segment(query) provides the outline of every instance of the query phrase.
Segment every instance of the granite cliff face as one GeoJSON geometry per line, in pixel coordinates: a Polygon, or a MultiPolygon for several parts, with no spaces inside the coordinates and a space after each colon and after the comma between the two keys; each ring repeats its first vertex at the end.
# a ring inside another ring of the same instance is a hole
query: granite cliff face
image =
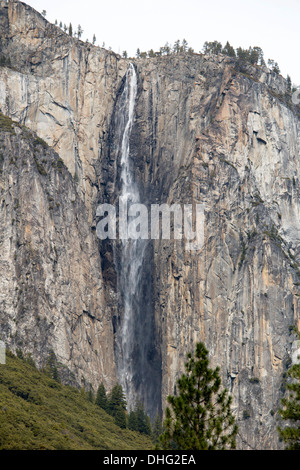
{"type": "MultiPolygon", "coordinates": [[[[146,306],[147,315],[135,324],[134,384],[152,416],[165,405],[165,395],[174,392],[174,383],[183,370],[186,353],[193,350],[196,342],[202,339],[210,352],[211,363],[221,367],[223,383],[231,393],[239,427],[238,447],[244,449],[280,448],[276,427],[276,411],[284,391],[284,374],[298,348],[291,326],[299,326],[300,245],[299,190],[300,172],[299,155],[300,135],[299,110],[292,106],[285,79],[267,69],[241,64],[225,56],[194,55],[133,60],[137,76],[137,94],[130,146],[134,175],[144,204],[200,202],[205,205],[205,246],[197,252],[186,251],[184,241],[149,240],[145,257],[140,302],[146,306]]],[[[1,336],[13,349],[20,348],[32,354],[41,367],[51,349],[66,367],[65,379],[81,383],[82,378],[95,388],[102,379],[109,389],[118,377],[115,340],[122,320],[122,296],[118,284],[118,243],[98,242],[96,234],[96,207],[99,202],[116,202],[120,194],[118,154],[115,150],[116,118],[129,62],[112,53],[69,37],[24,3],[13,1],[0,3],[0,55],[10,59],[11,67],[0,67],[0,111],[19,123],[1,129],[1,271],[0,286],[1,336]],[[35,132],[55,150],[49,149],[23,126],[35,132]]]]}

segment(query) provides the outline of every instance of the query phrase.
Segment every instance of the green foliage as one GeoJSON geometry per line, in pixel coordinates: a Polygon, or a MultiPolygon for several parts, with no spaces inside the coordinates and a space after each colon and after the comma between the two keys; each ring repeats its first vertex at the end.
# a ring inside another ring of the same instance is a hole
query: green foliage
{"type": "Polygon", "coordinates": [[[127,422],[126,413],[124,409],[120,408],[119,407],[115,413],[114,420],[114,421],[116,425],[123,429],[125,429],[127,426],[127,422]]]}
{"type": "Polygon", "coordinates": [[[203,343],[198,343],[194,355],[188,354],[188,360],[185,365],[186,373],[177,380],[178,395],[168,396],[168,403],[172,406],[166,408],[164,426],[165,430],[160,438],[160,445],[162,449],[194,450],[221,450],[229,448],[235,448],[235,438],[238,429],[235,423],[235,419],[231,411],[231,397],[227,395],[227,390],[220,391],[221,383],[218,366],[215,370],[209,368],[208,352],[203,343]]]}
{"type": "Polygon", "coordinates": [[[100,407],[107,412],[108,410],[108,401],[104,384],[102,383],[101,383],[98,388],[96,396],[95,403],[96,404],[100,407]]]}
{"type": "Polygon", "coordinates": [[[80,39],[83,33],[83,30],[80,24],[79,23],[77,30],[77,35],[78,39],[80,39]]]}
{"type": "Polygon", "coordinates": [[[15,131],[13,126],[15,125],[19,126],[20,125],[14,122],[8,117],[4,115],[0,112],[0,129],[4,131],[5,132],[9,132],[14,135],[15,135],[15,131]]]}
{"type": "Polygon", "coordinates": [[[137,418],[136,414],[134,410],[131,410],[128,415],[128,429],[135,431],[137,431],[137,418]]]}
{"type": "Polygon", "coordinates": [[[48,357],[45,370],[45,374],[46,372],[50,377],[59,382],[60,381],[58,373],[57,364],[57,360],[54,352],[51,350],[48,357]]]}
{"type": "MultiPolygon", "coordinates": [[[[286,426],[278,428],[280,439],[286,443],[286,450],[300,450],[300,362],[291,366],[287,373],[287,377],[292,381],[286,383],[287,396],[282,399],[282,408],[278,410],[279,414],[283,420],[289,422],[286,426]]],[[[300,341],[300,333],[297,331],[298,336],[300,341]]]]}
{"type": "Polygon", "coordinates": [[[150,449],[154,446],[149,438],[115,425],[114,419],[98,406],[88,400],[87,394],[82,394],[75,388],[63,385],[54,380],[49,375],[37,370],[27,360],[16,357],[6,351],[6,365],[0,364],[0,449],[15,450],[111,450],[117,449],[126,450],[150,449]]]}
{"type": "Polygon", "coordinates": [[[11,67],[11,61],[10,57],[1,56],[0,59],[0,67],[11,67]]]}
{"type": "Polygon", "coordinates": [[[138,402],[133,410],[130,411],[128,419],[128,428],[139,432],[140,433],[150,436],[152,432],[151,426],[151,422],[149,417],[145,411],[144,406],[142,402],[138,402]]]}
{"type": "Polygon", "coordinates": [[[59,157],[58,156],[57,160],[53,161],[51,165],[52,165],[53,168],[55,168],[61,173],[63,169],[65,166],[63,160],[59,157]]]}
{"type": "Polygon", "coordinates": [[[274,73],[279,74],[280,74],[280,69],[278,63],[276,62],[272,59],[268,59],[268,65],[269,67],[274,73]]]}
{"type": "Polygon", "coordinates": [[[204,54],[220,54],[222,51],[222,44],[218,41],[214,40],[216,41],[210,42],[208,42],[206,41],[203,46],[203,50],[204,54]]]}
{"type": "Polygon", "coordinates": [[[160,414],[158,412],[157,414],[154,421],[152,429],[152,438],[155,444],[158,444],[160,435],[163,433],[163,429],[162,418],[160,414]]]}
{"type": "Polygon", "coordinates": [[[42,176],[46,176],[47,175],[47,171],[46,170],[40,162],[36,159],[35,160],[35,161],[38,171],[42,176]]]}
{"type": "Polygon", "coordinates": [[[248,62],[253,65],[265,65],[262,48],[256,46],[254,47],[249,47],[248,49],[244,49],[240,47],[236,49],[236,55],[240,62],[248,62]]]}
{"type": "Polygon", "coordinates": [[[36,137],[33,141],[33,145],[35,148],[39,146],[41,146],[45,149],[48,148],[48,144],[41,138],[40,137],[36,137]]]}
{"type": "Polygon", "coordinates": [[[227,40],[225,47],[224,45],[224,47],[222,51],[223,54],[228,56],[231,57],[236,57],[236,54],[234,49],[227,40]]]}
{"type": "Polygon", "coordinates": [[[121,385],[120,384],[116,384],[109,395],[108,400],[108,411],[110,415],[115,416],[118,410],[122,410],[126,411],[126,398],[121,385]]]}
{"type": "Polygon", "coordinates": [[[92,388],[89,388],[87,396],[88,401],[91,401],[89,402],[94,403],[95,400],[94,395],[92,388]]]}

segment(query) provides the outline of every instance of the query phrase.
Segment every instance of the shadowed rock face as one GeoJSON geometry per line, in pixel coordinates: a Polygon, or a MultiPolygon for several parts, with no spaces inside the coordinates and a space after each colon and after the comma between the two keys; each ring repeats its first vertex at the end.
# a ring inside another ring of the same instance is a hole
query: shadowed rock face
{"type": "MultiPolygon", "coordinates": [[[[292,105],[285,80],[267,69],[238,64],[232,59],[222,56],[193,55],[134,60],[138,84],[130,146],[135,178],[139,185],[140,201],[146,203],[205,203],[205,245],[199,252],[188,252],[183,241],[157,240],[148,244],[140,301],[150,313],[135,324],[136,353],[134,358],[135,384],[152,414],[164,404],[167,394],[173,393],[176,380],[183,371],[186,353],[193,350],[197,341],[203,340],[210,353],[211,365],[220,365],[223,383],[231,393],[239,427],[238,447],[244,449],[280,448],[276,428],[276,411],[284,392],[284,374],[298,348],[290,326],[299,324],[299,177],[299,110],[292,105]],[[147,347],[142,343],[145,330],[148,338],[147,347]],[[151,370],[155,371],[156,379],[151,382],[151,370]]],[[[96,387],[103,376],[108,388],[117,380],[115,353],[123,302],[118,287],[118,246],[108,242],[98,243],[95,232],[97,203],[117,201],[120,191],[119,176],[120,164],[114,151],[115,115],[129,62],[110,52],[88,45],[69,37],[21,2],[0,3],[0,54],[11,59],[12,68],[0,67],[0,110],[33,130],[56,150],[66,166],[61,174],[52,162],[55,157],[51,150],[41,150],[36,159],[46,167],[47,176],[40,173],[30,144],[33,138],[20,134],[2,133],[4,162],[1,175],[1,264],[1,338],[13,347],[32,352],[39,365],[50,348],[75,375],[77,383],[83,377],[96,387]],[[61,206],[50,209],[49,196],[61,206]]]]}

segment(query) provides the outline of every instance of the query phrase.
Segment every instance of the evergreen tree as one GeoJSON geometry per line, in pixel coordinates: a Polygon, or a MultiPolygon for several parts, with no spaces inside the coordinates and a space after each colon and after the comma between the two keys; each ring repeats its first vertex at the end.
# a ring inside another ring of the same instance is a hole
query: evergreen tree
{"type": "Polygon", "coordinates": [[[94,33],[93,38],[92,42],[94,46],[96,42],[96,36],[94,33]]]}
{"type": "Polygon", "coordinates": [[[80,39],[83,33],[83,30],[80,24],[79,23],[77,31],[77,35],[78,39],[80,39]]]}
{"type": "Polygon", "coordinates": [[[116,413],[119,409],[123,409],[125,412],[126,410],[126,398],[121,385],[120,384],[116,384],[113,388],[109,396],[108,401],[108,412],[114,417],[116,413]]]}
{"type": "Polygon", "coordinates": [[[87,398],[89,402],[94,403],[94,396],[92,388],[90,387],[87,394],[87,398]]]}
{"type": "Polygon", "coordinates": [[[290,76],[288,74],[287,76],[287,80],[286,78],[287,82],[287,88],[288,92],[291,92],[292,90],[292,81],[290,76]]]}
{"type": "Polygon", "coordinates": [[[114,421],[116,425],[123,429],[125,429],[127,426],[126,413],[124,409],[120,407],[120,408],[117,409],[114,418],[115,418],[114,421]]]}
{"type": "Polygon", "coordinates": [[[251,47],[250,62],[252,58],[252,63],[260,65],[265,65],[263,50],[260,47],[256,46],[252,48],[251,47]]]}
{"type": "Polygon", "coordinates": [[[171,47],[168,42],[163,46],[163,54],[168,55],[171,53],[171,47]]]}
{"type": "Polygon", "coordinates": [[[150,435],[151,435],[152,430],[151,429],[151,422],[149,417],[146,413],[142,402],[138,402],[136,406],[135,410],[137,425],[137,431],[143,434],[150,435]]]}
{"type": "Polygon", "coordinates": [[[138,48],[136,52],[136,57],[139,58],[141,53],[140,49],[138,48]]]}
{"type": "Polygon", "coordinates": [[[43,9],[42,14],[45,18],[47,14],[46,10],[45,9],[44,11],[43,9]]]}
{"type": "Polygon", "coordinates": [[[137,431],[137,418],[136,414],[134,410],[131,410],[128,416],[128,429],[129,429],[133,431],[137,431]]]}
{"type": "Polygon", "coordinates": [[[280,74],[280,71],[278,63],[271,59],[268,59],[268,65],[270,69],[274,72],[278,74],[280,74]]]}
{"type": "Polygon", "coordinates": [[[180,52],[180,41],[179,39],[175,41],[173,48],[173,52],[177,54],[180,52]]]}
{"type": "MultiPolygon", "coordinates": [[[[282,399],[283,408],[279,409],[279,414],[283,420],[288,421],[288,425],[284,427],[278,427],[279,436],[287,445],[285,450],[300,450],[300,362],[299,362],[291,366],[287,374],[291,381],[287,385],[288,396],[282,399]]],[[[297,333],[300,341],[300,334],[298,331],[297,333]]],[[[300,359],[299,355],[298,359],[300,359]]]]}
{"type": "Polygon", "coordinates": [[[124,59],[125,57],[125,60],[128,56],[126,49],[125,51],[123,51],[122,55],[124,59]]]}
{"type": "Polygon", "coordinates": [[[152,433],[151,422],[149,417],[145,411],[144,406],[142,402],[138,402],[135,406],[134,410],[131,410],[128,416],[128,428],[134,431],[150,436],[152,433]]]}
{"type": "Polygon", "coordinates": [[[244,49],[240,47],[239,46],[236,50],[236,55],[239,60],[240,61],[245,62],[250,61],[250,56],[249,51],[248,49],[244,49]]]}
{"type": "Polygon", "coordinates": [[[72,38],[73,34],[73,28],[71,22],[69,25],[69,34],[72,38]]]}
{"type": "Polygon", "coordinates": [[[162,433],[163,431],[162,418],[160,414],[158,413],[157,413],[153,424],[152,431],[152,437],[153,441],[157,444],[159,443],[159,437],[162,433]]]}
{"type": "Polygon", "coordinates": [[[236,57],[236,54],[234,48],[230,45],[231,44],[227,41],[222,51],[223,54],[228,56],[231,57],[236,57]]]}
{"type": "Polygon", "coordinates": [[[273,69],[272,68],[273,72],[275,72],[276,74],[280,74],[280,70],[279,66],[277,62],[275,62],[273,69]]]}
{"type": "Polygon", "coordinates": [[[203,49],[204,54],[218,54],[222,52],[222,45],[221,43],[217,41],[209,42],[206,41],[204,44],[203,49]]]}
{"type": "Polygon", "coordinates": [[[46,372],[50,377],[59,382],[59,376],[57,366],[57,362],[55,353],[51,350],[49,353],[49,354],[46,365],[46,372]]]}
{"type": "Polygon", "coordinates": [[[63,25],[62,21],[60,21],[59,26],[61,29],[63,26],[63,25]]]}
{"type": "Polygon", "coordinates": [[[230,408],[231,404],[231,397],[227,395],[227,390],[220,391],[221,381],[218,367],[214,370],[209,368],[208,352],[203,343],[197,343],[194,355],[188,354],[188,360],[185,366],[186,371],[177,382],[179,394],[167,398],[171,408],[167,407],[164,425],[165,430],[159,439],[163,449],[194,450],[222,450],[228,448],[235,448],[235,437],[237,433],[237,427],[230,408]]]}
{"type": "Polygon", "coordinates": [[[185,38],[184,40],[183,38],[182,42],[182,46],[181,44],[182,50],[184,52],[186,52],[188,48],[188,43],[185,38]]]}
{"type": "Polygon", "coordinates": [[[98,388],[96,396],[95,403],[107,412],[108,410],[108,399],[106,393],[105,387],[103,383],[101,383],[98,388]]]}

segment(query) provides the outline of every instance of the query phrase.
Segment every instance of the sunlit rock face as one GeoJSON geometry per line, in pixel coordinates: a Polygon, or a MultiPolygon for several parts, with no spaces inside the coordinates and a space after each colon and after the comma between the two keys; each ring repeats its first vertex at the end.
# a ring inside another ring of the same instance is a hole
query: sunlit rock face
{"type": "MultiPolygon", "coordinates": [[[[130,157],[140,200],[146,204],[199,203],[205,205],[204,246],[198,251],[189,251],[184,240],[149,240],[144,261],[139,302],[144,302],[147,315],[140,324],[134,324],[135,353],[131,360],[133,386],[152,415],[166,405],[166,396],[174,391],[176,380],[184,370],[186,353],[193,350],[197,341],[204,341],[209,351],[212,366],[220,365],[223,384],[231,393],[239,427],[238,447],[242,449],[280,449],[276,427],[276,412],[284,392],[286,370],[296,358],[298,347],[292,326],[299,326],[299,240],[300,228],[299,205],[299,110],[292,104],[285,79],[263,67],[237,64],[235,60],[224,56],[210,56],[193,54],[132,60],[137,78],[137,89],[130,140],[130,157]],[[146,395],[145,379],[152,369],[156,378],[146,395]],[[148,341],[142,340],[146,327],[148,341]]],[[[96,206],[102,202],[117,202],[121,192],[120,174],[121,162],[115,149],[116,117],[129,63],[115,54],[69,37],[22,2],[0,3],[0,54],[10,58],[11,67],[0,67],[0,108],[2,112],[34,131],[58,152],[65,165],[61,173],[53,161],[58,156],[42,147],[37,157],[31,143],[34,139],[16,125],[16,136],[1,132],[4,160],[1,176],[1,337],[14,349],[19,348],[32,353],[40,366],[51,348],[79,383],[82,379],[96,387],[103,378],[108,388],[120,377],[116,355],[124,305],[118,274],[120,261],[117,243],[98,242],[96,232],[96,206]],[[46,167],[47,175],[41,174],[36,160],[46,167]]]]}

